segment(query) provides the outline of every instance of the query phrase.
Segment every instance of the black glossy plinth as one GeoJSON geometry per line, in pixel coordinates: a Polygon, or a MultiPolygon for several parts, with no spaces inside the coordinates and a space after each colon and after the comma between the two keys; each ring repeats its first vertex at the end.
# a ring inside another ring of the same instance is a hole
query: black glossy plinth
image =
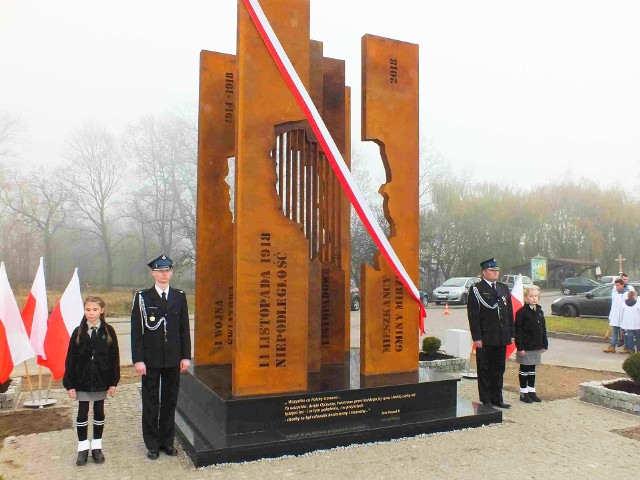
{"type": "Polygon", "coordinates": [[[457,379],[446,375],[431,374],[425,370],[408,374],[371,377],[359,377],[359,349],[352,349],[351,355],[342,366],[325,367],[318,373],[310,374],[308,392],[234,398],[230,392],[230,367],[209,366],[193,367],[182,378],[176,418],[176,425],[183,441],[183,446],[197,467],[218,463],[243,461],[301,453],[357,443],[380,441],[426,433],[452,430],[502,422],[502,414],[499,410],[476,403],[457,398],[457,379]]]}

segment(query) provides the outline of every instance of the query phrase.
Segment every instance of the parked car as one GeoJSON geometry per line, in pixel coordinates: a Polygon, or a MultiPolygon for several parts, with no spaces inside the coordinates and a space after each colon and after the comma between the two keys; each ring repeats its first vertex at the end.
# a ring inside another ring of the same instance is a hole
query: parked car
{"type": "Polygon", "coordinates": [[[591,279],[580,277],[571,277],[563,280],[560,290],[563,294],[568,295],[574,295],[578,293],[588,292],[592,290],[596,287],[601,286],[601,284],[591,279]]]}
{"type": "Polygon", "coordinates": [[[428,306],[429,299],[428,294],[427,292],[423,290],[419,290],[420,295],[420,299],[422,304],[425,308],[428,306]]]}
{"type": "MultiPolygon", "coordinates": [[[[510,292],[514,285],[516,279],[518,275],[507,274],[502,276],[501,282],[506,284],[509,288],[510,292]]],[[[523,288],[530,286],[536,286],[533,282],[530,277],[522,275],[523,288]]]]}
{"type": "MultiPolygon", "coordinates": [[[[551,314],[558,315],[569,317],[587,316],[588,317],[608,317],[611,307],[611,297],[614,286],[611,284],[600,286],[588,292],[575,295],[561,297],[553,301],[551,305],[551,314]]],[[[629,282],[637,292],[640,288],[640,282],[629,282]]]]}
{"type": "Polygon", "coordinates": [[[613,285],[603,285],[595,288],[588,292],[572,296],[561,297],[553,301],[551,305],[551,314],[558,315],[569,317],[587,316],[592,317],[608,317],[611,306],[611,297],[613,285]]]}
{"type": "Polygon", "coordinates": [[[358,288],[353,280],[351,280],[350,299],[350,307],[351,311],[356,311],[360,309],[360,295],[359,288],[358,288]]]}
{"type": "Polygon", "coordinates": [[[432,300],[438,305],[442,303],[457,303],[464,305],[467,303],[469,287],[480,280],[478,277],[452,277],[439,286],[433,291],[432,300]]]}
{"type": "Polygon", "coordinates": [[[620,276],[616,275],[608,275],[600,277],[598,281],[602,284],[607,284],[614,283],[614,281],[620,276]]]}

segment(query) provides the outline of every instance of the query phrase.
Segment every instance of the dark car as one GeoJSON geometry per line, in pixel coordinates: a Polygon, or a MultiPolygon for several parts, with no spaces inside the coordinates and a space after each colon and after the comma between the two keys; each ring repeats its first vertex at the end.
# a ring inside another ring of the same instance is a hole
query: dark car
{"type": "Polygon", "coordinates": [[[352,311],[356,311],[360,309],[360,294],[359,289],[356,285],[354,281],[351,281],[350,298],[350,308],[352,311]]]}
{"type": "Polygon", "coordinates": [[[574,295],[578,293],[581,293],[590,291],[597,287],[603,284],[587,278],[579,277],[572,277],[564,279],[561,285],[561,292],[566,295],[574,295]]]}
{"type": "Polygon", "coordinates": [[[420,298],[422,305],[426,308],[428,305],[429,299],[428,294],[426,291],[420,290],[419,292],[420,294],[420,298]]]}
{"type": "MultiPolygon", "coordinates": [[[[551,305],[551,311],[553,315],[560,315],[568,317],[586,316],[589,317],[608,317],[611,307],[611,297],[614,286],[613,284],[603,285],[588,292],[572,296],[557,298],[551,305]]],[[[636,291],[640,291],[640,282],[629,282],[629,285],[633,287],[636,291]]]]}
{"type": "Polygon", "coordinates": [[[595,317],[608,317],[611,307],[611,297],[613,285],[605,285],[592,289],[591,291],[573,296],[557,298],[551,305],[551,313],[554,315],[559,315],[567,317],[576,317],[580,316],[595,317]]]}

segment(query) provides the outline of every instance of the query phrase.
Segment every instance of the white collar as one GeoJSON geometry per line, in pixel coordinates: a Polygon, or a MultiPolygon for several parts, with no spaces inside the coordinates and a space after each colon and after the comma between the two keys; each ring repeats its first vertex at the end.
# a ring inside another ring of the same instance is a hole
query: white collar
{"type": "Polygon", "coordinates": [[[94,326],[96,327],[96,331],[100,329],[102,321],[99,319],[97,323],[95,325],[91,325],[91,324],[87,319],[87,324],[88,328],[87,330],[90,336],[90,331],[94,326]]]}
{"type": "Polygon", "coordinates": [[[488,280],[485,278],[482,279],[488,284],[488,285],[493,287],[496,286],[497,282],[492,282],[488,280]]]}
{"type": "Polygon", "coordinates": [[[162,290],[158,284],[156,283],[154,286],[159,296],[162,297],[162,295],[163,291],[166,295],[166,296],[168,300],[169,287],[168,285],[166,290],[162,290]]]}

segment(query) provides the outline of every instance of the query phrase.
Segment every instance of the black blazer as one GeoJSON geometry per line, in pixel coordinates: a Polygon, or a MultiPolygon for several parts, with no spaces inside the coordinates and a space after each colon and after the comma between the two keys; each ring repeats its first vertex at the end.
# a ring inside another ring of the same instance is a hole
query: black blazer
{"type": "Polygon", "coordinates": [[[140,291],[135,294],[131,318],[132,363],[145,362],[147,367],[162,368],[178,366],[182,359],[191,359],[191,344],[189,318],[186,294],[181,290],[175,289],[170,287],[166,307],[154,287],[140,291]],[[148,326],[144,324],[144,320],[140,308],[140,298],[143,299],[148,326]],[[157,324],[163,316],[166,323],[155,330],[149,328],[157,324]]]}
{"type": "Polygon", "coordinates": [[[538,304],[535,311],[525,304],[516,314],[515,323],[515,342],[518,351],[531,351],[543,349],[548,349],[548,342],[545,318],[541,307],[538,304]]]}
{"type": "Polygon", "coordinates": [[[65,373],[63,379],[63,387],[68,390],[73,389],[86,392],[98,392],[107,390],[112,386],[117,386],[120,378],[120,371],[119,348],[116,333],[112,326],[102,320],[100,328],[96,331],[96,338],[92,341],[86,333],[81,336],[79,344],[76,344],[76,339],[79,333],[80,326],[73,330],[69,343],[65,365],[65,373]],[[107,345],[107,330],[112,341],[111,345],[107,345]]]}
{"type": "Polygon", "coordinates": [[[482,340],[484,346],[498,346],[509,345],[515,334],[514,327],[510,293],[507,284],[496,282],[497,297],[490,286],[486,281],[482,280],[469,288],[467,312],[471,334],[474,341],[482,340]],[[478,300],[477,296],[483,299],[487,305],[492,306],[497,302],[499,307],[495,309],[487,308],[478,300]]]}

